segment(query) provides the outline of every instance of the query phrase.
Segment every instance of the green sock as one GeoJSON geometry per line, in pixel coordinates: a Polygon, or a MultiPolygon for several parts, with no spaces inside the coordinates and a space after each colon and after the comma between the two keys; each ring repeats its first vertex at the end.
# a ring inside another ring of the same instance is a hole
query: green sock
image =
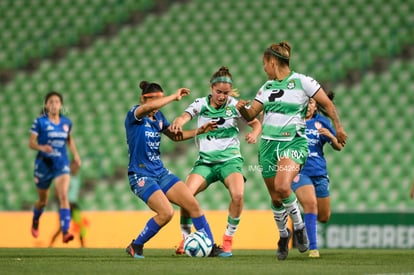
{"type": "Polygon", "coordinates": [[[230,216],[228,216],[228,222],[226,230],[225,235],[229,236],[233,236],[237,230],[239,222],[240,222],[240,217],[234,218],[233,218],[230,216]]]}
{"type": "Polygon", "coordinates": [[[191,233],[192,223],[192,219],[188,217],[181,216],[180,218],[180,222],[181,232],[184,238],[189,234],[191,233]]]}

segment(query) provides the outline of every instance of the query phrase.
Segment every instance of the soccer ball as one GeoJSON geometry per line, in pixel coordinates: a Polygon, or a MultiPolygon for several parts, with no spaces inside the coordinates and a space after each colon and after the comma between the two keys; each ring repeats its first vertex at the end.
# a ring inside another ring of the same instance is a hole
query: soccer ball
{"type": "Polygon", "coordinates": [[[197,231],[190,234],[185,238],[184,245],[184,250],[187,255],[191,257],[208,257],[212,250],[213,244],[209,237],[203,232],[201,231],[197,231]]]}

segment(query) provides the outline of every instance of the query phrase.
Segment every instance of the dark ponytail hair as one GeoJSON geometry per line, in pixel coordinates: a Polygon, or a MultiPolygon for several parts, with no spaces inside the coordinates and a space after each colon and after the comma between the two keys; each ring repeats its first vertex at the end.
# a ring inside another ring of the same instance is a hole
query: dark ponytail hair
{"type": "Polygon", "coordinates": [[[140,82],[139,87],[140,87],[142,91],[142,95],[143,95],[155,92],[163,92],[163,90],[161,86],[159,84],[155,83],[151,83],[147,81],[144,80],[140,82]]]}
{"type": "Polygon", "coordinates": [[[55,91],[51,91],[47,94],[46,95],[44,99],[44,104],[46,105],[47,102],[50,97],[54,96],[58,96],[60,100],[62,105],[63,105],[63,96],[59,93],[55,91]]]}

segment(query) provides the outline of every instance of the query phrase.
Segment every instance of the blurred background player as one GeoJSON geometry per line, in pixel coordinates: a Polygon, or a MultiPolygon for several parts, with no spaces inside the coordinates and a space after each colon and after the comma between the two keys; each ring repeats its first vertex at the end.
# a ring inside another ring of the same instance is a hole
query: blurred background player
{"type": "MultiPolygon", "coordinates": [[[[172,219],[174,212],[171,202],[187,210],[193,220],[196,229],[207,234],[214,244],[214,238],[209,225],[197,201],[183,181],[166,169],[161,160],[160,151],[161,133],[175,141],[187,140],[215,128],[215,123],[208,123],[194,130],[181,131],[176,134],[169,129],[170,124],[159,109],[164,106],[174,101],[178,101],[190,93],[190,89],[182,88],[178,89],[175,93],[165,97],[163,90],[159,84],[141,81],[140,85],[141,91],[141,104],[133,106],[126,115],[125,124],[129,158],[128,174],[131,191],[138,197],[147,204],[150,209],[157,213],[149,219],[144,228],[128,246],[125,251],[134,258],[144,258],[143,251],[144,244],[150,240],[164,226],[172,219]]],[[[222,249],[214,245],[210,256],[216,256],[222,249]]]]}
{"type": "Polygon", "coordinates": [[[33,210],[33,216],[31,230],[32,236],[36,239],[39,235],[39,221],[41,216],[48,201],[50,184],[54,181],[55,185],[55,189],[59,202],[59,213],[61,228],[63,235],[62,239],[64,243],[71,241],[73,237],[69,230],[71,220],[70,207],[68,196],[68,192],[70,181],[70,172],[69,161],[66,146],[69,146],[75,163],[80,167],[81,161],[77,151],[74,139],[71,133],[72,125],[71,120],[61,114],[63,103],[63,98],[61,94],[52,90],[45,96],[44,103],[44,113],[35,119],[32,125],[29,143],[29,147],[34,150],[38,151],[35,159],[34,178],[38,195],[38,199],[35,204],[33,210]]]}
{"type": "MultiPolygon", "coordinates": [[[[324,156],[323,148],[326,143],[329,143],[333,149],[340,151],[344,147],[337,140],[335,130],[328,119],[324,116],[318,113],[318,108],[315,100],[310,97],[306,115],[306,128],[305,132],[308,140],[308,144],[309,152],[307,160],[298,175],[293,179],[292,188],[303,208],[304,216],[304,220],[309,241],[309,257],[316,258],[320,257],[317,244],[317,220],[321,222],[325,223],[329,220],[331,211],[330,206],[329,180],[326,163],[324,156]]],[[[333,92],[329,92],[328,96],[332,101],[334,96],[333,92]]]]}
{"type": "MultiPolygon", "coordinates": [[[[216,121],[218,128],[205,135],[198,136],[199,148],[199,157],[185,183],[195,195],[205,190],[213,183],[217,181],[223,182],[230,194],[231,199],[227,221],[227,226],[223,238],[222,248],[223,252],[218,257],[228,257],[232,256],[232,249],[233,237],[238,227],[243,208],[244,198],[244,184],[245,180],[242,173],[243,159],[240,151],[239,130],[237,125],[241,115],[236,108],[237,100],[233,97],[238,96],[237,90],[233,88],[233,81],[232,76],[227,67],[222,66],[219,70],[214,73],[210,80],[210,95],[200,98],[198,98],[186,108],[184,113],[173,121],[172,126],[173,131],[181,131],[184,124],[198,116],[198,127],[210,121],[216,121]]],[[[176,254],[184,254],[183,245],[185,237],[190,234],[192,225],[190,217],[188,213],[185,209],[181,209],[181,217],[180,221],[183,238],[179,246],[176,250],[176,254]]],[[[261,131],[261,125],[257,118],[248,123],[253,129],[251,133],[247,133],[245,138],[248,143],[256,143],[256,139],[261,131]]]]}
{"type": "Polygon", "coordinates": [[[306,126],[304,120],[309,99],[313,97],[325,110],[334,123],[337,133],[338,143],[345,144],[346,134],[341,124],[334,105],[317,82],[312,78],[295,72],[290,68],[291,48],[289,43],[283,41],[277,44],[273,44],[264,51],[263,58],[264,70],[268,79],[260,88],[254,100],[250,103],[240,99],[237,107],[243,116],[249,121],[253,119],[263,111],[262,133],[259,151],[259,162],[264,180],[272,201],[271,205],[280,236],[276,255],[279,260],[285,260],[288,255],[288,244],[291,237],[290,231],[287,227],[287,215],[291,217],[294,227],[296,246],[300,252],[305,252],[308,248],[308,242],[305,227],[295,194],[291,188],[292,181],[297,176],[301,166],[306,162],[308,147],[305,131],[306,126]]]}
{"type": "MultiPolygon", "coordinates": [[[[72,160],[70,164],[70,185],[68,195],[69,200],[70,204],[72,223],[72,231],[74,234],[79,236],[81,247],[85,247],[85,238],[87,230],[88,223],[87,219],[82,216],[81,209],[78,204],[79,196],[82,180],[79,172],[80,168],[75,161],[72,160]]],[[[49,245],[51,247],[61,232],[60,226],[55,232],[52,237],[51,241],[49,245]]]]}

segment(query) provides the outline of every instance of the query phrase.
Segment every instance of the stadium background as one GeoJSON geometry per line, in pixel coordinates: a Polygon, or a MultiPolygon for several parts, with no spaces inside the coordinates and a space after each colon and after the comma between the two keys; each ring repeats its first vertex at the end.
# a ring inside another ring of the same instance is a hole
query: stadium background
{"type": "MultiPolygon", "coordinates": [[[[242,98],[251,99],[265,79],[261,58],[264,49],[274,42],[289,41],[292,46],[291,67],[296,71],[311,75],[336,94],[335,101],[349,138],[345,149],[339,153],[327,148],[326,153],[331,181],[332,213],[393,212],[413,213],[414,205],[408,194],[414,176],[412,170],[413,161],[414,71],[414,5],[413,1],[393,0],[389,1],[327,0],[322,1],[214,0],[161,1],[153,0],[1,0],[0,5],[0,135],[1,139],[0,164],[0,211],[28,211],[36,199],[32,177],[34,153],[27,145],[31,123],[41,108],[44,94],[52,89],[62,92],[65,100],[64,113],[74,121],[73,133],[83,160],[83,185],[80,202],[83,209],[89,211],[147,210],[146,206],[135,198],[129,190],[126,174],[127,155],[123,122],[127,110],[138,101],[138,82],[143,79],[161,83],[168,94],[183,86],[192,89],[191,95],[164,108],[163,113],[172,121],[195,98],[209,93],[209,78],[222,64],[229,67],[242,98]]],[[[267,210],[270,203],[257,166],[257,146],[248,145],[242,140],[242,150],[245,158],[246,194],[245,210],[267,210]]],[[[197,156],[194,141],[174,143],[164,138],[162,148],[165,165],[182,178],[185,178],[197,156]]],[[[216,184],[198,197],[205,210],[227,210],[229,198],[222,185],[216,184]]],[[[55,210],[55,204],[50,204],[47,210],[55,210]]]]}

